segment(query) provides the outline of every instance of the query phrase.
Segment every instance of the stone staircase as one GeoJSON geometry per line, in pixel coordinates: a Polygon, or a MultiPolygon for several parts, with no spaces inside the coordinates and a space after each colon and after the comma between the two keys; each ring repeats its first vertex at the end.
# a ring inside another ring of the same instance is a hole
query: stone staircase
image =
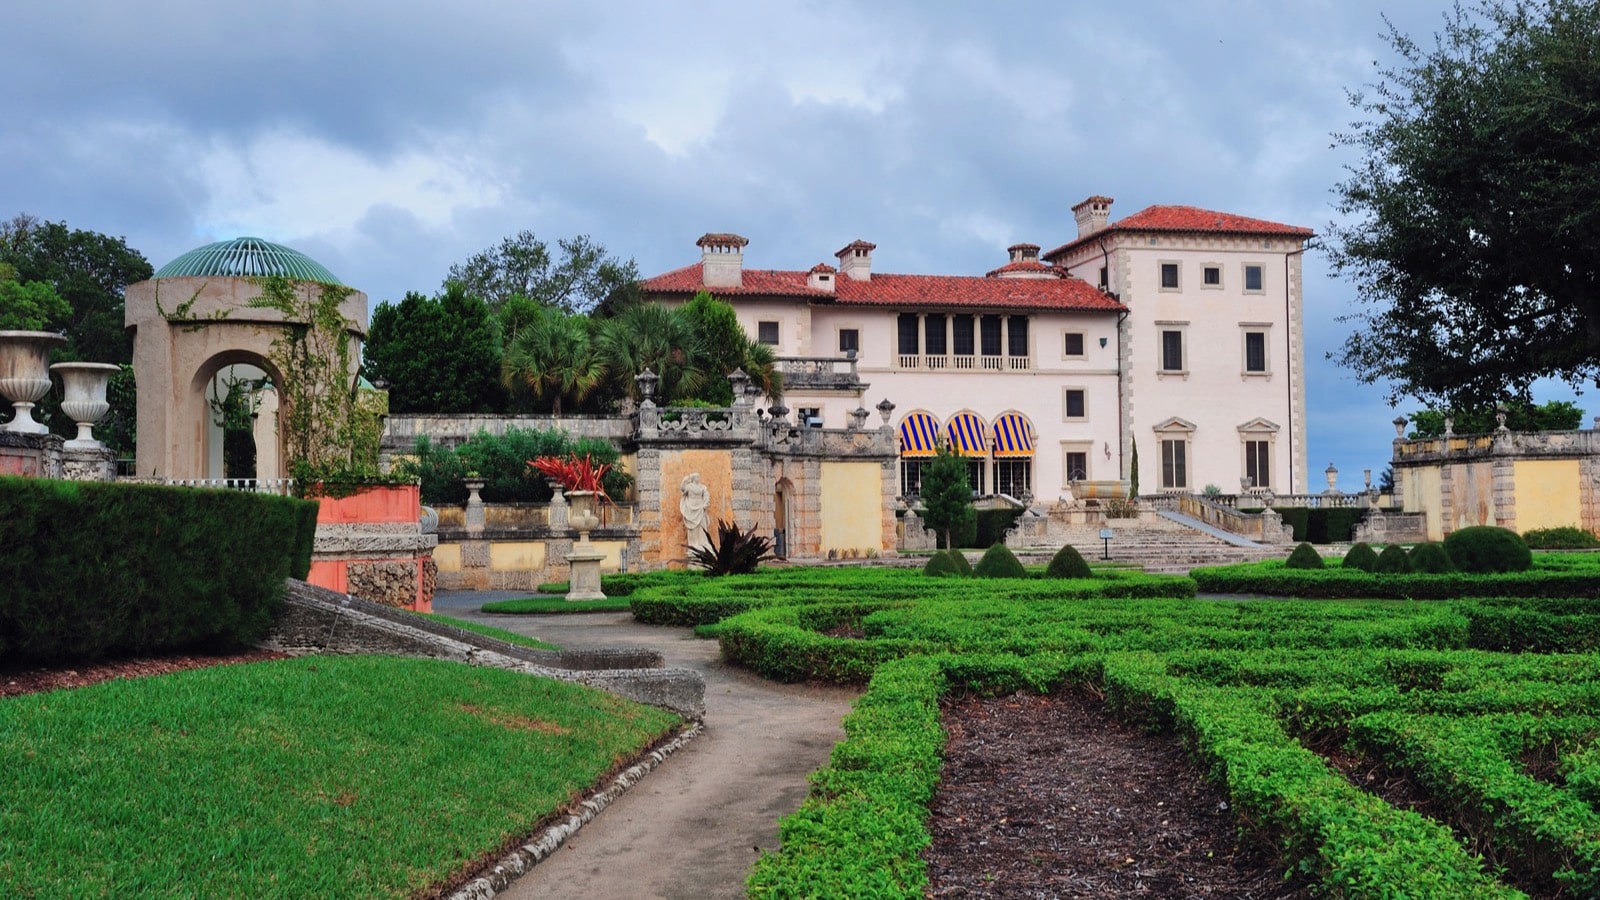
{"type": "MultiPolygon", "coordinates": [[[[1138,564],[1151,573],[1185,574],[1194,567],[1224,565],[1286,556],[1290,548],[1256,543],[1236,536],[1226,536],[1185,516],[1147,512],[1138,519],[1112,520],[1114,536],[1109,543],[1110,560],[1138,564]]],[[[1009,538],[1008,545],[1024,562],[1047,561],[1063,544],[1072,544],[1088,561],[1102,560],[1106,547],[1100,536],[1101,523],[1070,522],[1052,519],[1042,535],[1025,541],[1009,538]]]]}

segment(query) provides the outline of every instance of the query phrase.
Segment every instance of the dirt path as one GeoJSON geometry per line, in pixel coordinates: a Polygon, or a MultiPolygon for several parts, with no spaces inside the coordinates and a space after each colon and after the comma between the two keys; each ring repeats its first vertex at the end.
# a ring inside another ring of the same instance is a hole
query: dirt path
{"type": "Polygon", "coordinates": [[[716,642],[695,638],[690,630],[639,625],[627,612],[528,617],[486,616],[475,610],[496,595],[450,593],[436,598],[435,611],[544,639],[566,648],[646,646],[661,652],[669,666],[695,669],[706,679],[706,730],[585,826],[567,844],[499,896],[519,900],[583,897],[675,898],[698,900],[744,897],[743,880],[759,850],[777,850],[777,820],[797,808],[806,794],[806,776],[826,763],[832,746],[844,738],[840,723],[859,691],[841,687],[777,685],[723,664],[716,642]]]}

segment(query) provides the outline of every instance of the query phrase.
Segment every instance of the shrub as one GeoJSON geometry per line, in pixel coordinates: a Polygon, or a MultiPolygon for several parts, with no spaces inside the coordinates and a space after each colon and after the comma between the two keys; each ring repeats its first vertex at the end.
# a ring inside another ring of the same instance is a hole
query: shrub
{"type": "Polygon", "coordinates": [[[596,465],[611,465],[603,481],[608,495],[619,500],[631,484],[631,477],[616,468],[620,453],[608,440],[589,438],[573,439],[561,431],[508,428],[501,436],[481,430],[455,449],[434,445],[424,436],[419,436],[410,459],[400,460],[395,471],[419,479],[423,503],[438,505],[462,505],[469,495],[462,480],[472,471],[486,482],[479,496],[487,502],[550,501],[552,493],[545,478],[529,466],[528,461],[543,456],[590,456],[596,465]]]}
{"type": "Polygon", "coordinates": [[[1023,510],[1015,508],[976,510],[974,542],[970,545],[984,547],[1003,542],[1007,533],[1021,514],[1023,510]]]}
{"type": "Polygon", "coordinates": [[[1414,546],[1408,555],[1412,571],[1421,573],[1440,574],[1455,572],[1456,568],[1441,543],[1435,542],[1426,542],[1414,546]]]}
{"type": "Polygon", "coordinates": [[[1051,560],[1046,571],[1046,576],[1052,578],[1085,578],[1092,577],[1092,573],[1087,563],[1078,551],[1070,544],[1062,547],[1051,560]]]}
{"type": "Polygon", "coordinates": [[[150,654],[190,648],[237,648],[264,638],[282,604],[285,577],[303,574],[308,564],[317,503],[245,492],[0,477],[0,520],[8,543],[0,562],[0,660],[45,662],[102,657],[114,653],[150,654]]]}
{"type": "Polygon", "coordinates": [[[973,571],[974,576],[984,578],[1028,578],[1028,573],[1012,552],[1002,544],[994,544],[985,553],[973,571]]]}
{"type": "Polygon", "coordinates": [[[1358,542],[1350,548],[1343,558],[1342,564],[1343,568],[1351,568],[1369,572],[1374,570],[1377,560],[1377,554],[1366,542],[1358,542]]]}
{"type": "Polygon", "coordinates": [[[938,577],[962,577],[964,573],[952,558],[952,551],[941,550],[933,554],[928,560],[923,569],[923,575],[938,577]]]}
{"type": "Polygon", "coordinates": [[[772,557],[772,540],[752,531],[742,531],[736,523],[719,519],[717,526],[718,534],[715,546],[709,548],[694,546],[688,547],[689,563],[702,569],[710,576],[754,573],[761,561],[772,557]]]}
{"type": "Polygon", "coordinates": [[[958,549],[952,549],[947,552],[958,573],[964,577],[971,577],[974,573],[974,569],[964,553],[958,549]]]}
{"type": "Polygon", "coordinates": [[[1324,567],[1324,563],[1320,555],[1311,544],[1303,542],[1295,547],[1285,562],[1285,568],[1296,569],[1320,569],[1324,567]]]}
{"type": "Polygon", "coordinates": [[[1444,540],[1444,549],[1459,570],[1470,573],[1522,571],[1532,566],[1531,552],[1520,536],[1510,530],[1494,526],[1470,526],[1453,532],[1444,540]]]}
{"type": "Polygon", "coordinates": [[[1391,544],[1384,547],[1383,551],[1378,554],[1374,568],[1375,572],[1385,574],[1400,574],[1412,572],[1412,564],[1409,556],[1403,547],[1397,544],[1391,544]]]}
{"type": "Polygon", "coordinates": [[[1586,549],[1600,547],[1600,539],[1590,532],[1581,528],[1570,526],[1530,530],[1523,535],[1524,541],[1530,549],[1586,549]]]}

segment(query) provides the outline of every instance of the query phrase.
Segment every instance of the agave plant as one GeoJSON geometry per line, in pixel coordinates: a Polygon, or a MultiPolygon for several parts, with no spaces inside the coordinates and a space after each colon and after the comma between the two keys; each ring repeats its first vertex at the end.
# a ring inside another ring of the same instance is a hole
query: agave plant
{"type": "Polygon", "coordinates": [[[756,534],[754,530],[742,531],[736,523],[720,519],[717,524],[717,540],[710,548],[686,545],[690,563],[702,569],[710,576],[754,573],[761,561],[772,557],[772,542],[770,538],[756,534]]]}

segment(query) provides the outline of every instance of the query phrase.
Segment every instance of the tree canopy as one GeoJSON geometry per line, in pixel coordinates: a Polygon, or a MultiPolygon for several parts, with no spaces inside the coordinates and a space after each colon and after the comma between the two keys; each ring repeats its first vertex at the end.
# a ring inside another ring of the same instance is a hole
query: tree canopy
{"type": "MultiPolygon", "coordinates": [[[[1581,429],[1583,410],[1574,403],[1567,401],[1551,401],[1538,406],[1525,402],[1505,403],[1507,429],[1516,432],[1570,431],[1581,429]]],[[[1457,434],[1484,434],[1492,432],[1497,428],[1496,408],[1490,407],[1479,407],[1474,409],[1422,410],[1411,415],[1412,437],[1436,437],[1443,434],[1446,415],[1452,419],[1453,432],[1457,434]]]]}
{"type": "Polygon", "coordinates": [[[42,222],[29,214],[20,214],[0,225],[0,262],[12,266],[19,284],[41,282],[50,285],[71,310],[69,317],[57,327],[65,327],[70,343],[60,356],[64,359],[114,363],[132,362],[132,338],[124,329],[124,287],[151,278],[154,270],[141,253],[128,247],[122,238],[67,227],[63,222],[42,222]]]}
{"type": "Polygon", "coordinates": [[[1392,402],[1407,394],[1469,409],[1508,399],[1529,400],[1532,380],[1551,376],[1579,388],[1600,376],[1600,166],[1594,164],[1600,126],[1600,6],[1588,0],[1490,0],[1469,9],[1456,6],[1430,49],[1390,26],[1388,40],[1403,62],[1350,99],[1362,117],[1337,141],[1364,154],[1335,189],[1346,223],[1331,226],[1330,254],[1335,274],[1355,282],[1363,310],[1346,318],[1360,325],[1337,356],[1365,382],[1387,381],[1392,402]]]}
{"type": "Polygon", "coordinates": [[[483,413],[501,410],[505,394],[499,383],[500,341],[495,321],[483,301],[467,293],[459,283],[450,282],[441,293],[430,299],[412,291],[397,305],[383,302],[373,313],[367,342],[363,350],[363,369],[369,379],[388,381],[390,412],[483,413]]]}
{"type": "Polygon", "coordinates": [[[523,230],[451,267],[445,283],[460,282],[469,294],[480,297],[496,312],[512,298],[520,296],[570,313],[590,311],[597,307],[618,308],[638,298],[638,270],[633,260],[622,261],[608,255],[605,248],[586,235],[557,240],[557,254],[531,231],[523,230]]]}
{"type": "Polygon", "coordinates": [[[923,516],[928,528],[943,534],[943,544],[946,549],[954,549],[956,538],[976,520],[976,512],[972,502],[972,490],[968,479],[966,462],[945,443],[941,443],[935,457],[925,465],[922,475],[920,500],[925,509],[923,516]]]}

